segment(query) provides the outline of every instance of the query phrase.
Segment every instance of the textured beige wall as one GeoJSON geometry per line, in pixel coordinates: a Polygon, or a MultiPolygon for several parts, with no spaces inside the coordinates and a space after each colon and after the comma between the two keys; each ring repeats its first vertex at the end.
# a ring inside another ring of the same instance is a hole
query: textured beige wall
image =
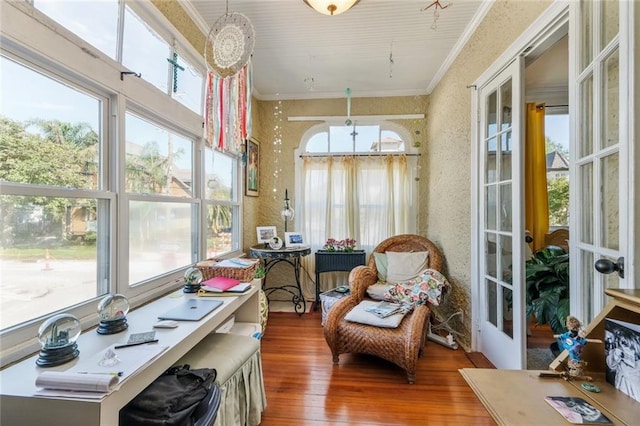
{"type": "Polygon", "coordinates": [[[424,225],[427,235],[441,247],[446,258],[448,276],[453,283],[454,290],[446,313],[462,310],[464,314],[463,324],[456,324],[457,330],[464,330],[465,336],[458,340],[464,348],[470,348],[471,320],[470,292],[471,266],[471,98],[473,89],[466,87],[474,82],[552,2],[548,1],[522,1],[512,0],[495,2],[483,21],[446,74],[429,97],[429,108],[427,114],[427,149],[424,154],[422,172],[426,174],[422,180],[430,184],[421,186],[420,200],[423,207],[420,213],[420,223],[424,225]]]}

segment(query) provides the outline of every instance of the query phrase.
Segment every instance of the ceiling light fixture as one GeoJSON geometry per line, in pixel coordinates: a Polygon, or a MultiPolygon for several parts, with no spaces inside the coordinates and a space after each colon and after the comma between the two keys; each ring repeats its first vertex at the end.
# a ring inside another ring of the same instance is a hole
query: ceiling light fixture
{"type": "Polygon", "coordinates": [[[327,15],[337,15],[347,11],[352,7],[360,1],[358,0],[303,0],[305,4],[312,8],[320,13],[327,15]]]}

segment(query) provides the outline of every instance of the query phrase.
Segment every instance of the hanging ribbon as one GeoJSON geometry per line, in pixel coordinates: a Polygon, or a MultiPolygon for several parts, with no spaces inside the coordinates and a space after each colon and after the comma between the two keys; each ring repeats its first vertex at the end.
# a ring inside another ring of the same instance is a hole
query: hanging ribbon
{"type": "Polygon", "coordinates": [[[207,75],[207,86],[205,120],[205,133],[208,146],[214,146],[220,150],[238,154],[242,152],[245,140],[251,136],[251,107],[252,85],[251,63],[249,63],[236,75],[226,78],[222,78],[209,71],[207,75]]]}

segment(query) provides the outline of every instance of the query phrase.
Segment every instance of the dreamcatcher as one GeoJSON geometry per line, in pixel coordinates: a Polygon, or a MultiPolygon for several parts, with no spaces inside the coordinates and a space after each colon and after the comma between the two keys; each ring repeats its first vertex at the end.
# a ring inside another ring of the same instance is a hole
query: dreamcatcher
{"type": "Polygon", "coordinates": [[[253,52],[255,41],[255,34],[253,26],[247,17],[240,13],[234,12],[228,13],[228,1],[226,13],[217,20],[212,27],[207,37],[204,52],[205,59],[207,66],[212,68],[217,75],[224,78],[237,74],[248,62],[253,52]]]}

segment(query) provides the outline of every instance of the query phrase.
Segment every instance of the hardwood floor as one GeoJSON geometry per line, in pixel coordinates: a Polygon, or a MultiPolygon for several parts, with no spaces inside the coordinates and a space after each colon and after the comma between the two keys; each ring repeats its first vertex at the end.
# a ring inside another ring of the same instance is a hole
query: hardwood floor
{"type": "Polygon", "coordinates": [[[347,354],[340,357],[340,365],[333,366],[330,351],[324,339],[319,311],[300,317],[293,313],[270,313],[261,348],[264,378],[267,397],[267,407],[262,416],[262,426],[314,425],[495,425],[494,421],[459,373],[458,369],[475,367],[462,349],[452,350],[429,340],[419,362],[416,384],[408,385],[404,371],[392,364],[371,356],[347,354]]]}

